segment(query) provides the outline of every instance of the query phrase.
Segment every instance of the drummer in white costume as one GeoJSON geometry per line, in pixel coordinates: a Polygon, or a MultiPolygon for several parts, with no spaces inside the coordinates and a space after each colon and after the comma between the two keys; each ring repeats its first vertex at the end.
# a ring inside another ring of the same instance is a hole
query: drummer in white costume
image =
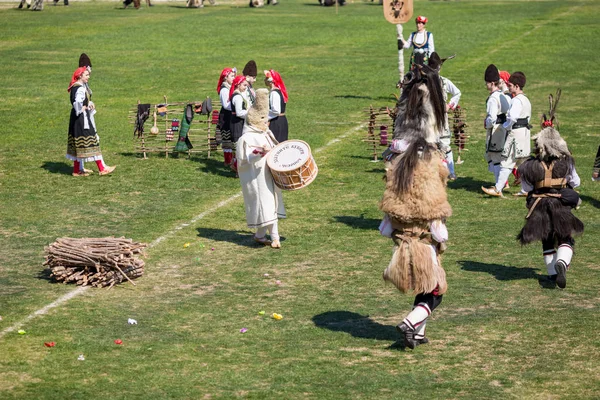
{"type": "Polygon", "coordinates": [[[237,144],[238,171],[244,200],[247,224],[249,228],[257,229],[254,239],[256,242],[276,248],[281,248],[278,229],[278,219],[286,217],[285,209],[281,190],[274,183],[271,172],[267,165],[267,154],[277,144],[271,132],[268,128],[269,94],[268,89],[257,89],[255,102],[250,108],[247,115],[243,133],[237,144]],[[268,231],[270,235],[270,241],[266,236],[268,231]]]}

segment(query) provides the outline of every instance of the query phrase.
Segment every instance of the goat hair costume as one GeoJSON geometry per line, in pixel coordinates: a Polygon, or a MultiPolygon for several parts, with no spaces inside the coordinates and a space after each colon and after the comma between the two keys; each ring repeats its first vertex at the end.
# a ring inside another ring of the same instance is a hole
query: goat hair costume
{"type": "Polygon", "coordinates": [[[421,140],[409,147],[407,151],[395,159],[393,164],[386,174],[386,188],[379,207],[390,219],[393,231],[391,236],[395,244],[393,256],[383,275],[384,280],[392,282],[402,293],[411,290],[416,294],[435,292],[440,295],[447,291],[445,272],[441,266],[439,254],[442,249],[442,243],[437,242],[431,233],[432,224],[438,221],[443,222],[452,212],[445,189],[448,175],[448,170],[444,163],[442,154],[429,146],[423,146],[417,151],[418,144],[425,142],[421,140]],[[404,188],[399,190],[400,185],[404,188]]]}
{"type": "Polygon", "coordinates": [[[549,125],[534,137],[535,149],[535,156],[530,158],[519,167],[518,171],[524,181],[532,187],[527,197],[527,206],[529,210],[525,224],[517,238],[522,244],[553,239],[559,242],[564,242],[576,234],[582,234],[585,224],[572,214],[571,209],[577,207],[579,200],[579,195],[572,189],[580,183],[575,170],[574,160],[569,151],[566,143],[560,136],[559,132],[549,125]]]}

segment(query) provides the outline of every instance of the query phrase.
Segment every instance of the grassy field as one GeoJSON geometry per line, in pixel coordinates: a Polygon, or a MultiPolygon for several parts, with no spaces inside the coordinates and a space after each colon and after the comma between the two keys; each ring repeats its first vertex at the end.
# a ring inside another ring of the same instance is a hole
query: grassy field
{"type": "MultiPolygon", "coordinates": [[[[600,382],[600,298],[598,291],[600,276],[600,184],[590,181],[593,160],[600,141],[598,63],[600,2],[592,1],[414,1],[415,15],[426,15],[440,55],[458,54],[441,71],[463,91],[461,102],[467,113],[472,139],[448,191],[454,215],[448,222],[450,242],[443,262],[448,275],[449,291],[427,326],[431,343],[407,352],[392,346],[399,337],[394,327],[411,308],[412,298],[383,283],[381,275],[391,256],[392,242],[378,234],[383,164],[370,162],[364,139],[365,107],[391,105],[398,75],[395,27],[385,21],[380,5],[356,1],[338,9],[319,7],[316,1],[283,0],[279,6],[251,9],[225,3],[201,9],[186,9],[183,2],[158,3],[152,8],[122,10],[120,2],[72,2],[71,7],[48,6],[41,12],[0,8],[0,286],[0,399],[254,398],[259,399],[427,399],[597,399],[600,382]],[[284,194],[289,218],[279,224],[284,239],[280,252],[256,246],[246,225],[239,183],[222,163],[222,155],[174,159],[153,155],[146,161],[133,153],[132,132],[126,113],[138,102],[200,100],[215,93],[218,74],[225,65],[241,68],[252,57],[261,69],[275,68],[284,76],[290,97],[287,111],[291,137],[309,141],[321,172],[309,188],[284,194]],[[525,90],[533,106],[534,122],[547,108],[547,96],[561,86],[563,94],[558,112],[561,129],[577,161],[583,204],[576,214],[586,225],[585,235],[578,239],[566,290],[541,289],[537,279],[546,274],[539,245],[522,248],[515,239],[526,213],[523,199],[490,199],[479,190],[492,179],[483,160],[484,70],[489,63],[528,75],[525,90]],[[42,272],[43,248],[59,237],[99,237],[115,235],[148,242],[146,273],[135,285],[123,284],[110,290],[90,289],[38,316],[33,314],[77,288],[48,282],[42,272]],[[107,177],[74,178],[64,154],[70,108],[66,89],[81,52],[87,52],[94,66],[90,82],[98,112],[96,120],[106,161],[119,167],[107,177]],[[284,315],[281,321],[270,318],[272,312],[284,315]],[[138,325],[127,325],[127,318],[137,319],[138,325]]],[[[409,22],[404,29],[406,37],[414,26],[409,22]]]]}

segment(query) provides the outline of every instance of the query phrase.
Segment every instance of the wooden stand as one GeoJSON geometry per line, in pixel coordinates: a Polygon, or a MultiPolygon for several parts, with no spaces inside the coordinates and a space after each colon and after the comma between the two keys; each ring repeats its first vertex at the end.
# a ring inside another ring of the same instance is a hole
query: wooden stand
{"type": "MultiPolygon", "coordinates": [[[[164,153],[167,158],[173,152],[179,136],[179,131],[172,131],[173,119],[179,120],[178,129],[181,129],[181,122],[184,117],[187,104],[200,105],[203,101],[176,102],[168,103],[167,96],[163,96],[164,102],[160,104],[150,104],[150,117],[145,121],[143,132],[134,136],[134,152],[143,154],[144,159],[148,158],[147,153],[164,153]],[[159,131],[155,134],[151,133],[151,129],[154,125],[154,116],[156,112],[156,126],[159,131]]],[[[218,144],[216,140],[216,125],[213,121],[212,112],[206,115],[195,113],[188,133],[188,137],[194,147],[186,152],[189,158],[192,153],[201,153],[206,152],[208,157],[211,157],[211,152],[217,152],[218,144]]],[[[138,109],[136,105],[129,113],[128,119],[131,124],[135,126],[138,109]]],[[[218,98],[211,106],[218,111],[221,107],[218,98]]]]}
{"type": "Polygon", "coordinates": [[[378,157],[381,152],[381,146],[390,146],[393,135],[393,120],[389,114],[388,107],[381,107],[376,109],[371,105],[368,110],[364,110],[368,113],[367,130],[367,137],[362,140],[368,144],[368,149],[374,161],[378,161],[378,157]]]}

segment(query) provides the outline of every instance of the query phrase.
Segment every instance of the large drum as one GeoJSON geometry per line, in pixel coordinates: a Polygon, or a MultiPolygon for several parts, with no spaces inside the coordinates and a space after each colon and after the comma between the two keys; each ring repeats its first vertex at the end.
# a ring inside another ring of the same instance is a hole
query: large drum
{"type": "Polygon", "coordinates": [[[316,178],[318,172],[318,168],[311,153],[310,147],[306,142],[299,140],[288,140],[279,144],[268,153],[267,164],[271,171],[275,184],[280,188],[284,190],[294,190],[304,188],[316,178]]]}

